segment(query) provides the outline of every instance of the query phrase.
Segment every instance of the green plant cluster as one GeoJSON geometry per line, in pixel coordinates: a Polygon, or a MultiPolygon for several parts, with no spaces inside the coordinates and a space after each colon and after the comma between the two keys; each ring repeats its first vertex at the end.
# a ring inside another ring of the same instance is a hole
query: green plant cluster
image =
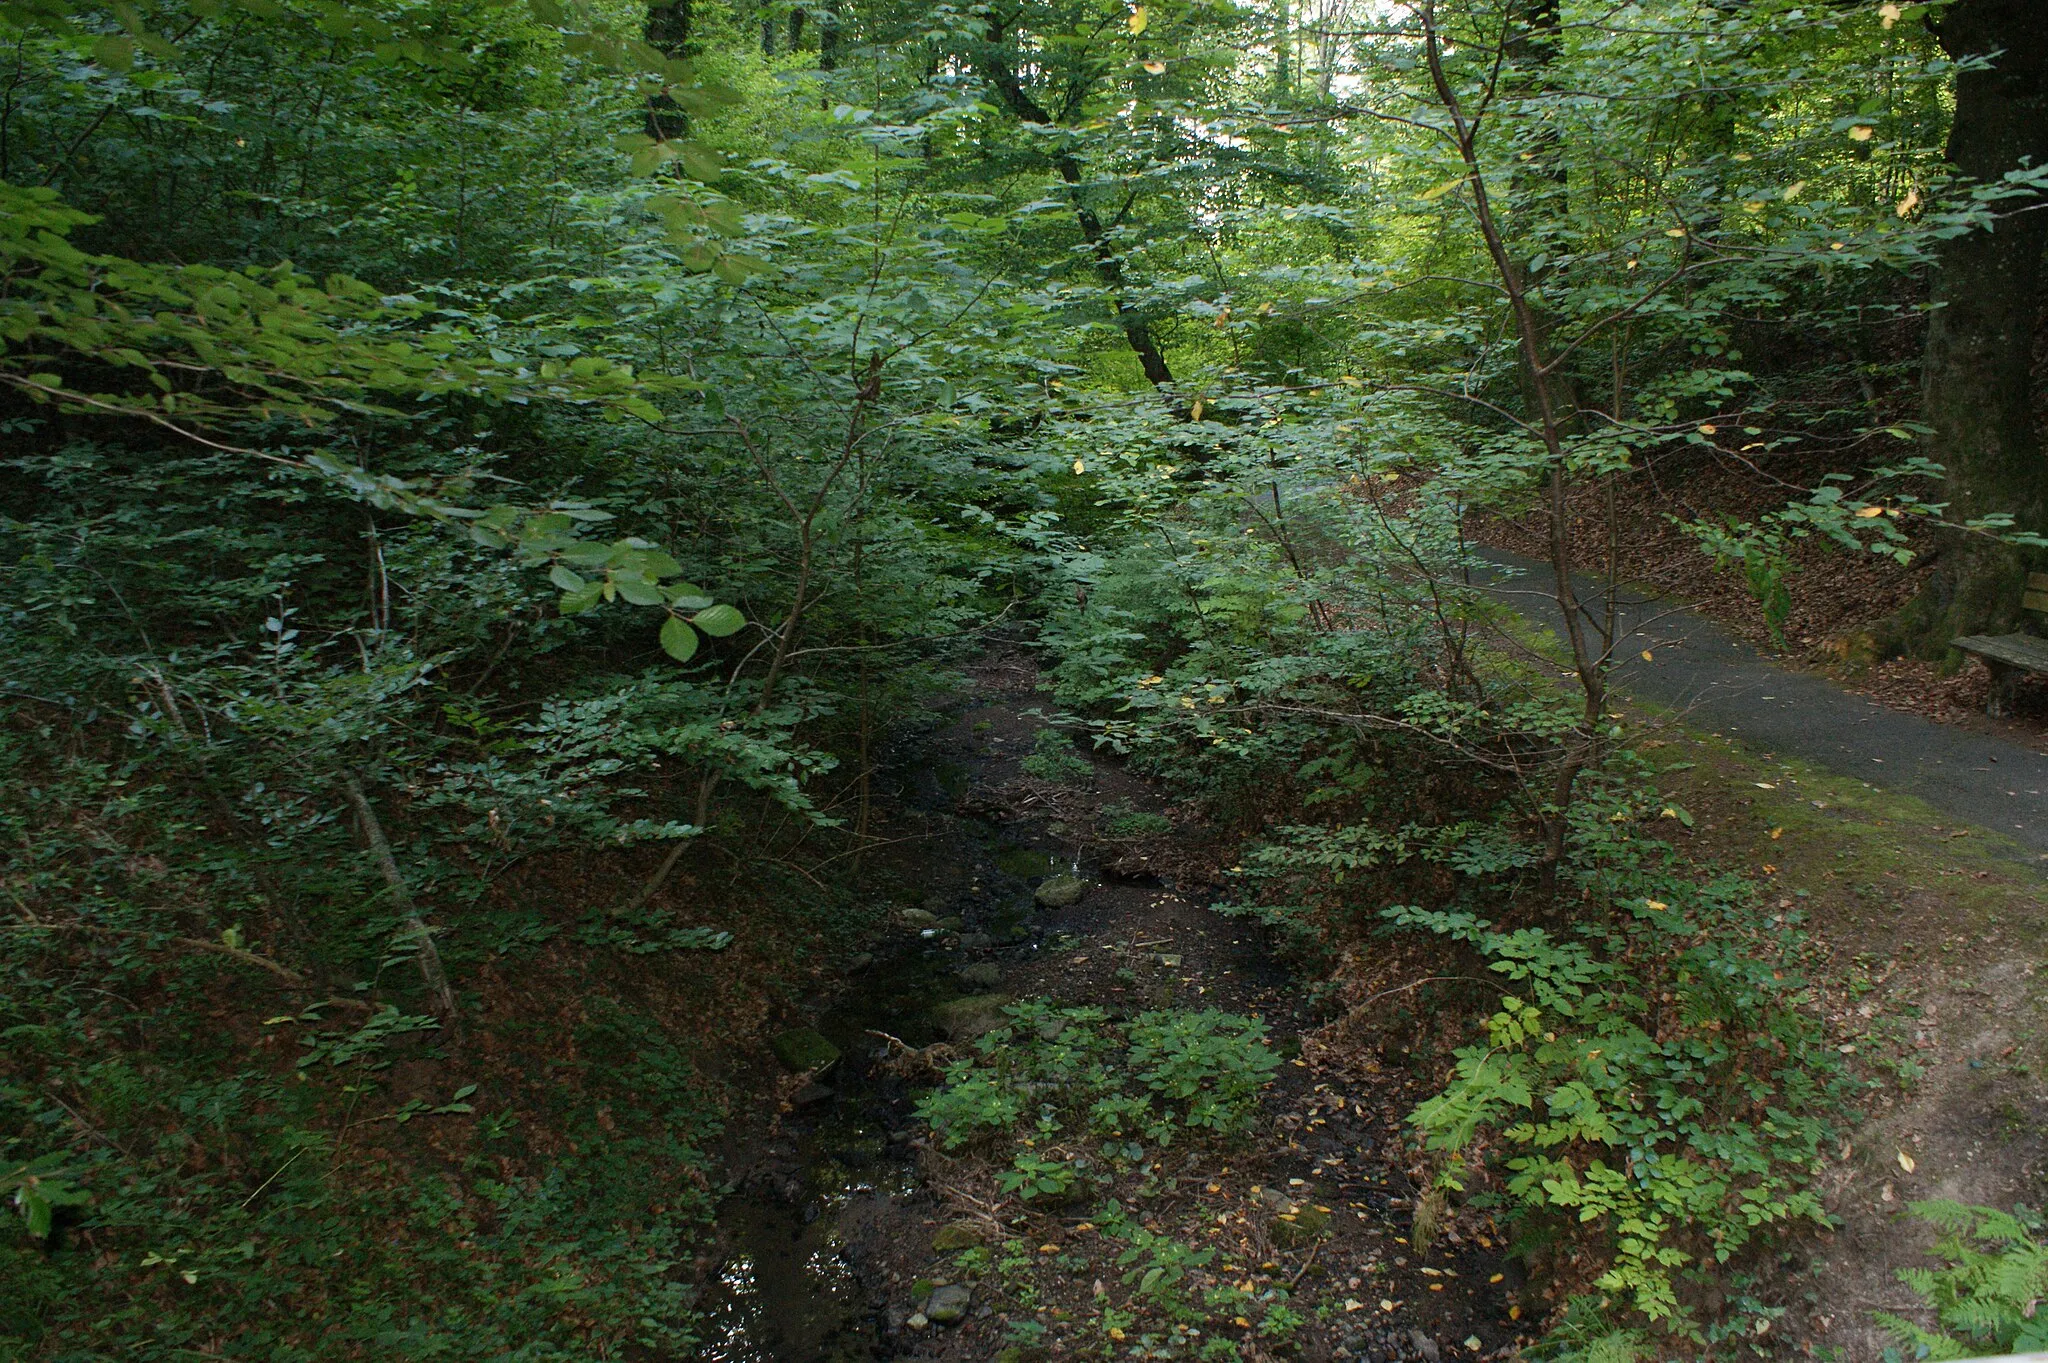
{"type": "Polygon", "coordinates": [[[1024,1000],[1004,1008],[1010,1021],[975,1041],[974,1054],[948,1063],[942,1084],[920,1099],[917,1110],[946,1148],[1016,1143],[1008,1167],[998,1176],[1002,1189],[1024,1200],[1066,1198],[1084,1185],[1107,1185],[1117,1170],[1140,1164],[1150,1148],[1159,1150],[1192,1133],[1226,1137],[1248,1131],[1256,1116],[1258,1094],[1280,1064],[1261,1021],[1216,1011],[1150,1011],[1121,1024],[1097,1007],[1062,1007],[1043,1000],[1024,1000]]]}

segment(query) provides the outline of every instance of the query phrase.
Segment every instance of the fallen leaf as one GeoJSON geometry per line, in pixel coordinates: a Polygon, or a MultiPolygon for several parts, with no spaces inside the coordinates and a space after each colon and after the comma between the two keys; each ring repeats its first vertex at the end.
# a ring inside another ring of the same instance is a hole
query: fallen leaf
{"type": "Polygon", "coordinates": [[[1166,69],[1165,63],[1154,60],[1143,62],[1143,68],[1148,74],[1155,75],[1163,74],[1166,69]]]}
{"type": "Polygon", "coordinates": [[[1643,661],[1650,662],[1654,661],[1652,650],[1647,649],[1643,649],[1640,655],[1643,661]]]}
{"type": "Polygon", "coordinates": [[[1392,1313],[1395,1309],[1395,1303],[1389,1299],[1383,1299],[1380,1303],[1380,1307],[1383,1312],[1392,1313]]]}
{"type": "Polygon", "coordinates": [[[1783,827],[1775,827],[1770,830],[1769,834],[1770,840],[1779,840],[1784,832],[1783,827]]]}
{"type": "Polygon", "coordinates": [[[1664,902],[1651,899],[1644,899],[1644,903],[1646,907],[1654,911],[1663,911],[1668,908],[1668,904],[1664,902]]]}
{"type": "Polygon", "coordinates": [[[1885,514],[1884,508],[1880,506],[1867,506],[1857,511],[1856,516],[1861,519],[1871,519],[1879,517],[1885,514]]]}
{"type": "Polygon", "coordinates": [[[1498,1284],[1504,1280],[1504,1274],[1496,1273],[1489,1278],[1489,1283],[1494,1284],[1498,1284]]]}
{"type": "Polygon", "coordinates": [[[1921,201],[1917,189],[1913,189],[1898,203],[1896,210],[1897,217],[1904,218],[1910,216],[1917,207],[1921,201]]]}
{"type": "Polygon", "coordinates": [[[1904,1151],[1899,1151],[1897,1158],[1898,1165],[1906,1172],[1911,1173],[1915,1171],[1916,1164],[1912,1157],[1904,1151]]]}

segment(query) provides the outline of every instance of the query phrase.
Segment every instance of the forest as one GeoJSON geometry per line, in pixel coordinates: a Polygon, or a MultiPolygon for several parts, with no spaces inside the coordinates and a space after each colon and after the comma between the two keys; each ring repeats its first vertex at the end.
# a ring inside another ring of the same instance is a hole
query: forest
{"type": "Polygon", "coordinates": [[[2048,1347],[2048,489],[2048,8],[2002,0],[0,0],[0,1363],[395,1360],[1031,1363],[1082,1358],[1254,1363],[1979,1358],[2048,1347]]]}

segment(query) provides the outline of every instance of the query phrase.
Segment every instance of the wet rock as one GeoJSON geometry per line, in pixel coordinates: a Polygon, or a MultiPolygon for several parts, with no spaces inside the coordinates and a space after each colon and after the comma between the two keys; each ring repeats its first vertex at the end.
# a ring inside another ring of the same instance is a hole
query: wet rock
{"type": "Polygon", "coordinates": [[[836,1091],[829,1086],[813,1082],[806,1085],[795,1093],[790,1100],[793,1107],[800,1110],[829,1103],[836,1095],[836,1091]]]}
{"type": "Polygon", "coordinates": [[[994,938],[985,933],[977,932],[962,933],[959,939],[959,946],[965,950],[980,950],[989,948],[994,945],[994,938]]]}
{"type": "Polygon", "coordinates": [[[923,1330],[929,1327],[931,1322],[924,1313],[918,1312],[909,1316],[905,1322],[906,1328],[913,1330],[923,1330]]]}
{"type": "Polygon", "coordinates": [[[931,1011],[934,1021],[950,1040],[957,1042],[972,1040],[1010,1021],[1001,1010],[1015,1000],[1007,994],[991,993],[958,998],[935,1006],[931,1011]]]}
{"type": "Polygon", "coordinates": [[[930,1244],[935,1252],[957,1252],[978,1246],[981,1242],[981,1233],[972,1225],[965,1223],[954,1223],[941,1227],[934,1235],[930,1244]]]}
{"type": "Polygon", "coordinates": [[[963,1285],[950,1285],[935,1288],[923,1311],[931,1322],[943,1325],[957,1324],[966,1317],[971,1301],[971,1290],[963,1285]]]}
{"type": "Polygon", "coordinates": [[[861,971],[872,965],[875,959],[873,953],[856,953],[844,962],[844,969],[850,973],[861,971]]]}
{"type": "Polygon", "coordinates": [[[1065,908],[1075,904],[1086,894],[1087,882],[1073,874],[1061,874],[1050,877],[1037,887],[1034,898],[1040,905],[1051,908],[1065,908]]]}
{"type": "Polygon", "coordinates": [[[957,976],[964,984],[978,989],[992,990],[1000,986],[1003,980],[1003,973],[1001,968],[993,963],[984,962],[967,965],[958,971],[957,976]]]}
{"type": "Polygon", "coordinates": [[[837,1063],[841,1053],[834,1044],[813,1028],[796,1028],[776,1035],[771,1041],[771,1048],[778,1059],[790,1072],[822,1071],[837,1063]]]}
{"type": "Polygon", "coordinates": [[[1419,1329],[1410,1329],[1408,1336],[1409,1343],[1415,1355],[1425,1363],[1440,1363],[1441,1357],[1439,1346],[1419,1329]]]}

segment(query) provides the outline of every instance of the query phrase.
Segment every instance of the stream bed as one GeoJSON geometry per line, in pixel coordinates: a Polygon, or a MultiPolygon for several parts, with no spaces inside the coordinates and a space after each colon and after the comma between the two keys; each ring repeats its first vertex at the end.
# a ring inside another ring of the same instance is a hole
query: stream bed
{"type": "Polygon", "coordinates": [[[892,797],[929,830],[906,878],[901,862],[892,889],[899,902],[892,931],[846,965],[847,986],[810,1025],[839,1052],[839,1059],[790,1097],[791,1108],[718,1212],[719,1237],[725,1254],[704,1301],[706,1341],[694,1356],[708,1363],[846,1363],[895,1357],[883,1285],[864,1281],[859,1261],[862,1238],[889,1233],[888,1207],[919,1196],[914,1132],[917,1089],[886,1068],[893,1041],[917,1049],[945,1039],[943,1005],[995,991],[1005,968],[1037,952],[1043,934],[1033,897],[1036,883],[1079,866],[1057,851],[1015,839],[1029,831],[961,816],[953,811],[968,782],[970,768],[933,759],[926,739],[891,766],[892,797]]]}

